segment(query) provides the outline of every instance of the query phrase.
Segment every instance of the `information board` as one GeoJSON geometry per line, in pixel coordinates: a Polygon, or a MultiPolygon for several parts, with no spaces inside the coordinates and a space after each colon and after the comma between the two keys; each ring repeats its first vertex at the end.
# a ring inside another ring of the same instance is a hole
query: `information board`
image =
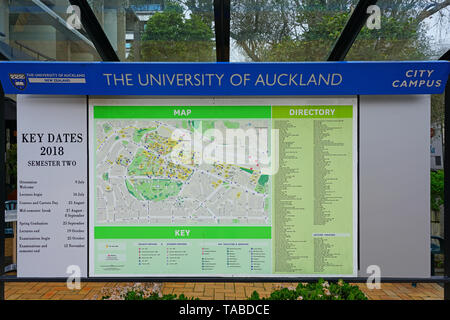
{"type": "Polygon", "coordinates": [[[311,104],[311,100],[292,99],[292,103],[277,104],[261,99],[255,102],[230,99],[226,105],[210,99],[210,105],[187,101],[177,104],[170,101],[140,100],[127,103],[91,100],[89,112],[90,152],[90,276],[239,276],[356,276],[357,202],[357,116],[356,99],[341,98],[311,104]]]}
{"type": "MultiPolygon", "coordinates": [[[[410,142],[427,135],[429,128],[415,129],[427,116],[429,101],[426,95],[442,93],[447,82],[450,65],[447,61],[413,62],[245,63],[213,63],[1,62],[0,80],[5,94],[17,94],[18,130],[18,202],[17,255],[18,277],[67,277],[67,273],[90,277],[271,277],[341,277],[357,275],[359,249],[362,253],[359,275],[376,259],[388,276],[400,273],[409,277],[428,275],[429,264],[418,265],[412,272],[401,267],[429,254],[428,221],[412,219],[409,227],[418,228],[408,239],[411,249],[391,260],[401,245],[392,242],[405,223],[397,214],[403,212],[422,218],[429,190],[413,184],[399,193],[382,163],[393,152],[380,134],[380,125],[387,132],[405,133],[410,142]],[[364,187],[358,213],[358,174],[364,187]],[[387,231],[382,216],[396,215],[387,231]],[[361,148],[358,156],[359,118],[361,114],[361,148]],[[389,250],[380,250],[379,243],[390,243],[389,250]]],[[[425,181],[429,163],[428,143],[425,149],[403,147],[400,153],[415,170],[399,171],[403,178],[425,181]]]]}
{"type": "Polygon", "coordinates": [[[87,122],[86,97],[50,96],[33,96],[19,95],[17,104],[18,122],[18,152],[17,156],[18,178],[17,270],[19,277],[66,277],[69,266],[74,266],[81,276],[87,276],[87,198],[87,122]]]}

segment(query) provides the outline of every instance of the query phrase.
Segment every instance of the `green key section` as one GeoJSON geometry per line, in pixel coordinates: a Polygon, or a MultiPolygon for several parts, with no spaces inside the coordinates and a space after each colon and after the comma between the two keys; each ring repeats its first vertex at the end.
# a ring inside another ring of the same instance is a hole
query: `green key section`
{"type": "Polygon", "coordinates": [[[95,241],[95,265],[94,269],[96,275],[135,275],[139,276],[160,275],[221,275],[226,274],[230,275],[249,276],[259,274],[271,274],[271,242],[267,239],[238,239],[234,240],[226,239],[191,239],[187,240],[179,239],[150,239],[102,239],[95,241]]]}
{"type": "Polygon", "coordinates": [[[181,119],[229,119],[234,118],[241,119],[246,118],[250,119],[271,118],[271,106],[94,106],[94,118],[97,119],[181,119]]]}
{"type": "Polygon", "coordinates": [[[103,227],[94,227],[94,235],[95,239],[271,239],[271,227],[257,227],[253,226],[249,227],[243,226],[244,227],[234,226],[213,227],[197,226],[182,226],[178,227],[166,226],[131,226],[103,227]]]}

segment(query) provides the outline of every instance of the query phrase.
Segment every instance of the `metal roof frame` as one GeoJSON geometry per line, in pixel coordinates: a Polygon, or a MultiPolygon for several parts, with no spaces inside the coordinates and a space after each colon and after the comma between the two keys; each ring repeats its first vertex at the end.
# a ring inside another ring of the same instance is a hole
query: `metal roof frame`
{"type": "Polygon", "coordinates": [[[217,62],[230,62],[230,29],[231,11],[231,7],[230,0],[214,0],[214,23],[215,27],[216,47],[216,54],[217,62]]]}
{"type": "Polygon", "coordinates": [[[369,16],[367,12],[368,6],[377,4],[377,0],[360,0],[357,5],[346,24],[339,37],[335,43],[326,61],[343,61],[351,48],[353,44],[367,20],[369,16]]]}
{"type": "Polygon", "coordinates": [[[442,55],[439,59],[440,60],[445,60],[450,61],[450,49],[448,49],[447,52],[442,55]]]}

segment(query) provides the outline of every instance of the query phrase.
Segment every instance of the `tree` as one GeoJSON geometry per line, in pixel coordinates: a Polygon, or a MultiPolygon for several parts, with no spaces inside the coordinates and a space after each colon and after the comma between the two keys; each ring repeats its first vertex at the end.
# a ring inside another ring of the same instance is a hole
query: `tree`
{"type": "Polygon", "coordinates": [[[285,40],[298,38],[298,26],[295,20],[296,12],[296,1],[280,0],[266,0],[262,1],[256,0],[231,0],[231,28],[230,33],[232,38],[246,57],[252,61],[263,61],[267,60],[267,53],[271,51],[273,47],[285,40]]]}
{"type": "Polygon", "coordinates": [[[188,18],[180,4],[173,2],[168,2],[165,6],[164,11],[155,13],[147,22],[142,38],[141,56],[143,61],[213,61],[215,58],[214,50],[215,44],[213,40],[213,35],[212,27],[203,21],[201,16],[192,12],[188,18]]]}
{"type": "Polygon", "coordinates": [[[213,1],[211,0],[179,0],[191,13],[195,15],[200,17],[204,23],[208,25],[213,27],[214,18],[213,1]]]}
{"type": "MultiPolygon", "coordinates": [[[[246,57],[253,61],[310,61],[325,60],[329,51],[343,29],[352,10],[359,1],[355,0],[268,0],[261,1],[252,0],[232,0],[232,16],[231,35],[246,57]]],[[[441,1],[423,0],[378,1],[382,14],[382,30],[371,30],[364,28],[349,53],[348,59],[357,60],[374,60],[421,59],[433,55],[423,22],[426,19],[450,6],[450,0],[441,1]]]]}

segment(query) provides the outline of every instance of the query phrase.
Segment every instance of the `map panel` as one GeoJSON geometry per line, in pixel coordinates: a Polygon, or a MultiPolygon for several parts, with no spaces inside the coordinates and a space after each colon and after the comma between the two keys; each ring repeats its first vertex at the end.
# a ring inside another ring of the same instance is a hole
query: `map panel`
{"type": "Polygon", "coordinates": [[[125,224],[148,225],[215,225],[219,224],[260,225],[270,225],[271,219],[269,207],[271,190],[269,175],[261,173],[261,166],[256,156],[253,161],[249,144],[244,144],[243,152],[248,156],[243,163],[238,163],[237,157],[227,164],[226,141],[213,144],[207,133],[213,129],[218,131],[225,139],[227,129],[258,133],[262,129],[269,130],[270,120],[244,120],[240,119],[226,120],[177,120],[131,119],[127,120],[109,119],[100,119],[95,121],[96,143],[95,159],[96,211],[96,224],[101,225],[121,225],[125,224]],[[179,146],[188,143],[192,145],[196,137],[201,145],[188,153],[179,146]],[[215,149],[215,154],[220,149],[223,160],[220,156],[206,158],[205,150],[208,146],[215,149]]]}
{"type": "Polygon", "coordinates": [[[305,276],[355,276],[357,268],[356,244],[357,234],[357,115],[356,100],[347,99],[343,105],[246,105],[178,106],[126,105],[120,106],[90,105],[90,149],[92,155],[90,169],[90,276],[280,276],[284,277],[305,276]]]}

